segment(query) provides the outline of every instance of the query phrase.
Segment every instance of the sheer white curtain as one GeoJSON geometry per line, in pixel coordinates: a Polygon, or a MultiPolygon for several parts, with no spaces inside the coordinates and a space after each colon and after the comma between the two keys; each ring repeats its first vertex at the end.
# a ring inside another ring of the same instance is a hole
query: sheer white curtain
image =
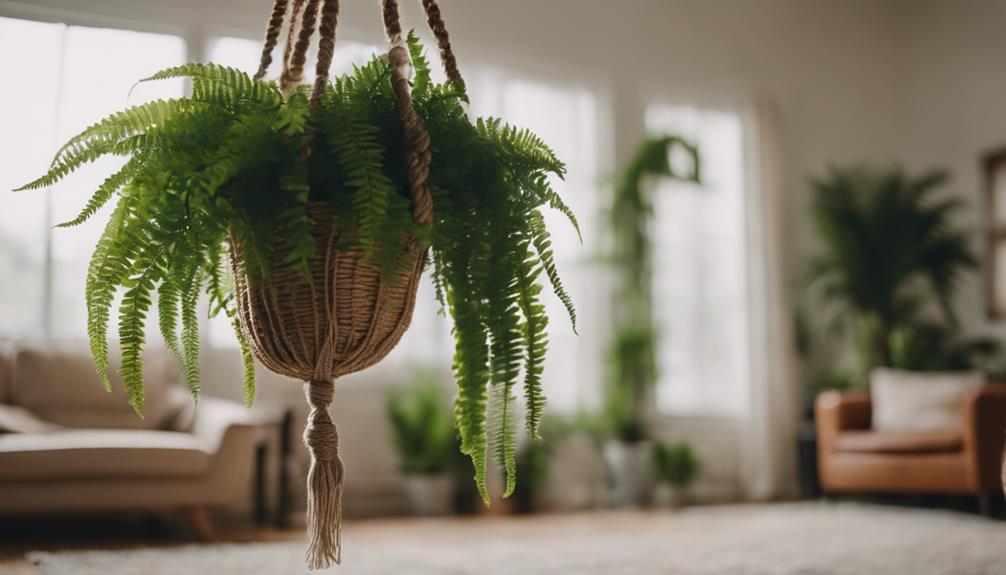
{"type": "Polygon", "coordinates": [[[778,112],[770,102],[758,100],[746,107],[748,163],[748,185],[752,192],[747,214],[749,225],[749,258],[757,264],[750,267],[752,314],[752,360],[751,403],[744,422],[741,445],[743,488],[750,499],[767,499],[793,496],[797,490],[795,439],[799,413],[799,396],[792,328],[792,306],[789,289],[790,270],[787,246],[783,181],[783,159],[778,112]]]}

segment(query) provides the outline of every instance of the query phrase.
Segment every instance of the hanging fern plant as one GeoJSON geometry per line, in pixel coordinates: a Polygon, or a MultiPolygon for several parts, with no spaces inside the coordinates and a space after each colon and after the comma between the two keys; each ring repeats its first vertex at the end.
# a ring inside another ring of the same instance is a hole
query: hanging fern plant
{"type": "Polygon", "coordinates": [[[434,83],[419,40],[411,33],[407,42],[413,66],[412,101],[429,134],[431,160],[427,182],[434,207],[431,226],[419,225],[413,220],[404,141],[387,59],[377,58],[326,84],[315,108],[305,86],[282,90],[277,83],[260,80],[234,69],[211,64],[189,64],[161,71],[141,82],[183,77],[192,80],[191,97],[146,103],[109,116],[75,136],[57,152],[48,173],[19,190],[45,189],[99,156],[128,157],[122,168],[103,182],[76,218],[60,226],[75,226],[91,218],[107,203],[116,204],[90,262],[85,291],[90,345],[97,373],[108,388],[109,327],[116,291],[124,290],[117,315],[123,377],[131,405],[140,413],[144,400],[141,358],[147,314],[156,305],[164,343],[183,365],[184,377],[195,398],[199,393],[197,302],[203,292],[210,298],[210,313],[231,317],[244,359],[245,397],[250,404],[255,394],[253,355],[246,331],[239,325],[233,275],[228,264],[231,238],[244,250],[240,272],[252,282],[269,283],[275,271],[274,252],[283,245],[283,265],[297,270],[310,281],[309,263],[322,248],[312,235],[308,204],[326,201],[339,228],[356,230],[340,237],[341,249],[358,249],[391,280],[406,262],[408,242],[417,237],[429,249],[432,278],[440,304],[451,315],[456,348],[452,367],[458,384],[455,412],[463,452],[472,458],[477,487],[487,504],[486,457],[496,457],[506,474],[506,496],[515,488],[515,433],[518,417],[514,387],[523,383],[526,431],[535,438],[545,402],[541,387],[548,319],[541,299],[543,282],[548,282],[576,322],[573,307],[559,279],[542,209],[557,208],[577,227],[576,218],[552,187],[550,176],[563,177],[565,166],[538,136],[495,119],[469,120],[465,110],[467,96],[463,82],[434,83]]]}

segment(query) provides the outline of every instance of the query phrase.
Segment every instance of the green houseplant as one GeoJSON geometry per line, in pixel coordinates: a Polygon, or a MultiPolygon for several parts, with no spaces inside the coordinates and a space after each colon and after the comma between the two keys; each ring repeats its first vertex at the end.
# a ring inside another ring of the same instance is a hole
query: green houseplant
{"type": "Polygon", "coordinates": [[[452,418],[441,386],[432,378],[424,377],[420,383],[407,389],[393,391],[389,396],[387,405],[388,419],[391,425],[394,441],[406,479],[406,485],[414,511],[421,515],[440,515],[450,513],[453,501],[453,478],[451,472],[456,460],[458,445],[452,418]]]}
{"type": "Polygon", "coordinates": [[[961,277],[977,265],[967,234],[954,225],[953,218],[964,206],[959,198],[936,198],[933,193],[948,180],[948,174],[940,169],[912,177],[899,168],[882,170],[852,167],[832,169],[826,177],[813,180],[813,221],[823,250],[813,259],[810,267],[811,296],[835,309],[835,317],[852,328],[859,352],[862,376],[873,366],[897,366],[909,369],[925,368],[918,359],[922,355],[933,355],[930,359],[950,367],[939,356],[956,363],[962,352],[934,348],[955,339],[932,331],[956,331],[957,324],[951,299],[961,277]],[[918,351],[923,344],[931,348],[925,353],[918,351]]]}
{"type": "Polygon", "coordinates": [[[612,498],[616,504],[639,503],[646,495],[646,459],[649,448],[645,441],[649,437],[645,427],[646,411],[656,379],[655,349],[657,333],[653,318],[650,222],[653,210],[646,184],[646,178],[670,178],[698,183],[699,179],[699,154],[695,147],[676,135],[644,140],[633,160],[620,175],[615,186],[610,216],[613,243],[610,258],[619,280],[615,310],[616,326],[609,348],[609,370],[604,389],[604,413],[612,440],[605,444],[604,453],[613,481],[612,498]],[[671,154],[676,150],[682,150],[691,162],[689,168],[682,174],[670,163],[671,154]]]}
{"type": "Polygon", "coordinates": [[[701,467],[699,460],[689,444],[683,443],[656,443],[653,447],[651,458],[651,466],[658,486],[658,490],[655,498],[659,504],[666,503],[676,507],[683,505],[686,499],[686,490],[696,477],[701,467]]]}
{"type": "Polygon", "coordinates": [[[403,38],[394,0],[380,2],[391,51],[343,77],[328,79],[338,11],[338,0],[275,0],[257,75],[211,64],[190,64],[158,72],[144,81],[183,77],[192,80],[191,97],[143,104],[109,116],[75,136],[57,152],[49,172],[21,189],[45,188],[102,155],[128,158],[121,169],[107,178],[70,226],[85,221],[110,201],[116,205],[92,257],[85,292],[91,348],[98,373],[107,384],[109,320],[117,289],[124,289],[117,317],[123,376],[131,403],[140,413],[143,403],[142,356],[146,315],[156,305],[164,342],[181,362],[192,394],[199,393],[197,301],[206,292],[213,313],[231,316],[244,355],[246,400],[254,398],[253,355],[272,371],[304,380],[312,409],[305,437],[313,456],[309,480],[310,565],[320,568],[338,560],[342,470],[336,429],[328,413],[334,377],[372,365],[394,347],[411,318],[418,276],[429,256],[438,299],[453,319],[456,349],[453,368],[458,385],[455,414],[463,451],[472,459],[477,487],[487,504],[486,457],[496,456],[507,475],[505,496],[515,487],[515,386],[523,376],[527,430],[535,437],[544,404],[540,381],[547,344],[541,278],[546,278],[573,316],[572,305],[559,280],[541,209],[555,208],[577,221],[550,184],[550,176],[563,176],[566,167],[536,135],[491,119],[469,120],[464,107],[468,99],[436,1],[423,2],[448,74],[448,82],[435,85],[418,41],[403,38]],[[311,89],[298,86],[314,30],[320,33],[317,77],[311,89]],[[289,30],[279,83],[263,79],[284,24],[289,30]]]}

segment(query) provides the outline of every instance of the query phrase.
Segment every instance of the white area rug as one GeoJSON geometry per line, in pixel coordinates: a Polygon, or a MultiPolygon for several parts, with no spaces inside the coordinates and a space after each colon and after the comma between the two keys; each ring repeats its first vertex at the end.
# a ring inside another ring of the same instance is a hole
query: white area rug
{"type": "MultiPolygon", "coordinates": [[[[829,575],[1006,575],[1006,523],[955,513],[848,504],[798,504],[696,508],[678,512],[619,512],[506,519],[455,519],[357,522],[345,526],[343,564],[330,572],[341,575],[384,574],[420,575],[433,574],[526,575],[534,574],[829,575]]],[[[196,574],[222,575],[303,574],[303,542],[295,542],[194,546],[120,551],[36,552],[28,555],[46,575],[155,575],[196,574]]]]}

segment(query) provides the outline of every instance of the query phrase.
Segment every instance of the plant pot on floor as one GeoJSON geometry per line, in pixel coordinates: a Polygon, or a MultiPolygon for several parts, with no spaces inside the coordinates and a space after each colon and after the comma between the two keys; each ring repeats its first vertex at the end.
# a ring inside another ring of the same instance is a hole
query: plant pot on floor
{"type": "Polygon", "coordinates": [[[666,483],[660,483],[653,488],[652,501],[654,507],[668,509],[679,509],[685,507],[689,501],[689,488],[681,486],[676,486],[666,483]]]}
{"type": "Polygon", "coordinates": [[[647,441],[634,442],[608,441],[603,445],[603,455],[609,474],[609,503],[616,507],[648,504],[651,496],[652,483],[650,471],[650,456],[652,449],[652,443],[647,441]]]}
{"type": "Polygon", "coordinates": [[[407,492],[414,515],[429,516],[448,515],[452,513],[454,500],[454,481],[449,473],[410,474],[405,478],[407,492]]]}

